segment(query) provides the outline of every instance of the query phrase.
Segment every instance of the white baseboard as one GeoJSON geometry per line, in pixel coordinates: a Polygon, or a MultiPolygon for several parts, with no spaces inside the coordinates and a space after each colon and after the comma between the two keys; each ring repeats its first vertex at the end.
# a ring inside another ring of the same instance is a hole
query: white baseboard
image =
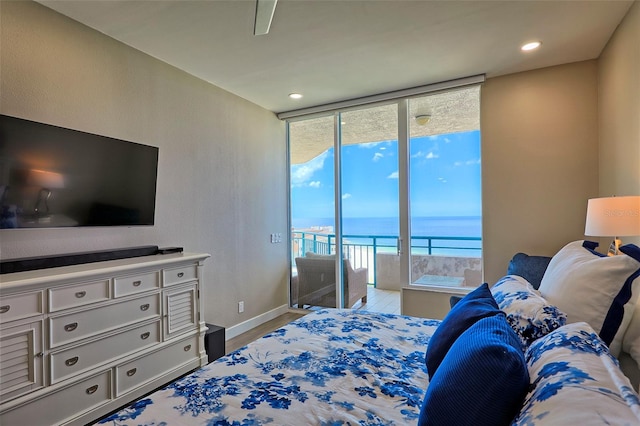
{"type": "Polygon", "coordinates": [[[269,311],[233,326],[230,327],[225,330],[225,340],[229,340],[264,323],[288,312],[290,310],[286,304],[269,311]]]}

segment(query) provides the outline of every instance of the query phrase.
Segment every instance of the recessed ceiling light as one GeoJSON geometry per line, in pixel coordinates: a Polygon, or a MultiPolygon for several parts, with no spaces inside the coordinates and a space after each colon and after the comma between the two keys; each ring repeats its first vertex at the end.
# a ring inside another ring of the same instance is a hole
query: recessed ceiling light
{"type": "Polygon", "coordinates": [[[303,95],[299,93],[290,93],[288,96],[292,99],[299,99],[303,97],[303,95]]]}
{"type": "Polygon", "coordinates": [[[525,44],[521,46],[521,50],[524,51],[529,51],[537,49],[542,43],[538,41],[533,41],[535,42],[530,42],[525,44]]]}

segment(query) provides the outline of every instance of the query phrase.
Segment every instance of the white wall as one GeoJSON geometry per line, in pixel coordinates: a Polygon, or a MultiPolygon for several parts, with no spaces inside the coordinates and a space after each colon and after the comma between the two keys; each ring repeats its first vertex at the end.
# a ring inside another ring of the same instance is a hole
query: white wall
{"type": "Polygon", "coordinates": [[[156,223],[154,227],[29,230],[0,230],[0,254],[2,259],[143,245],[183,246],[186,251],[211,253],[212,257],[206,262],[203,295],[206,321],[227,327],[287,304],[287,244],[269,244],[269,232],[287,233],[287,209],[285,126],[271,112],[178,70],[33,2],[3,2],[0,6],[1,44],[0,113],[159,147],[159,172],[157,190],[156,223]],[[245,314],[237,314],[238,300],[245,300],[245,314]]]}

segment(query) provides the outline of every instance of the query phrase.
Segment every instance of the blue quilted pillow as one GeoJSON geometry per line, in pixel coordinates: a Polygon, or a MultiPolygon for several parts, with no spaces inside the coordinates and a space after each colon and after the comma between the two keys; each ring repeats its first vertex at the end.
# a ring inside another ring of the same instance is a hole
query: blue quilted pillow
{"type": "Polygon", "coordinates": [[[509,425],[520,410],[529,386],[529,376],[520,340],[507,322],[504,313],[481,319],[462,334],[449,350],[429,384],[423,402],[418,423],[419,426],[465,425],[474,426],[492,426],[509,425]]]}
{"type": "Polygon", "coordinates": [[[483,318],[501,313],[486,282],[476,289],[469,293],[459,302],[455,305],[443,320],[430,339],[427,348],[425,358],[426,365],[429,376],[433,377],[438,367],[451,347],[458,337],[472,325],[483,318]]]}
{"type": "Polygon", "coordinates": [[[524,278],[536,289],[538,289],[545,272],[551,260],[551,257],[543,256],[531,256],[524,253],[516,253],[508,264],[507,275],[517,275],[524,278]]]}

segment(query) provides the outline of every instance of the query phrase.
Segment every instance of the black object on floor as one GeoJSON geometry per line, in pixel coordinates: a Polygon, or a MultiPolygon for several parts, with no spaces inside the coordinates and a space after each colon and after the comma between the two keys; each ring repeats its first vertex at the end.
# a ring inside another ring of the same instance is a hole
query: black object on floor
{"type": "Polygon", "coordinates": [[[221,357],[225,355],[225,329],[226,328],[211,324],[205,324],[208,328],[207,332],[206,332],[204,341],[205,343],[205,349],[208,356],[208,362],[210,363],[221,357]]]}

